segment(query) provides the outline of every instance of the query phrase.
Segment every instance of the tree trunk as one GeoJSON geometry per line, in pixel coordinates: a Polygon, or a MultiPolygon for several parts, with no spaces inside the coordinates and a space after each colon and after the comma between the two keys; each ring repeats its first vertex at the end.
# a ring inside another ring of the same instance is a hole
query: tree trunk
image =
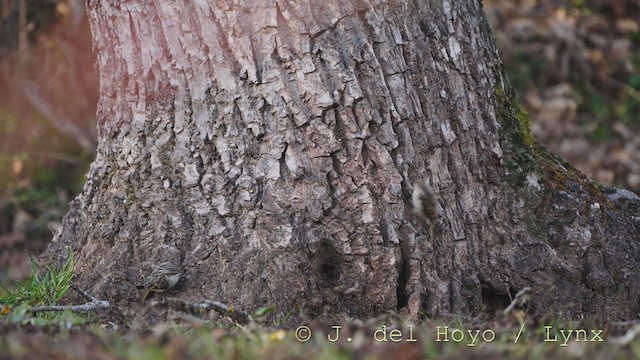
{"type": "Polygon", "coordinates": [[[397,308],[411,315],[480,315],[506,307],[517,290],[531,286],[535,309],[572,316],[591,314],[611,319],[634,318],[639,311],[640,217],[620,204],[634,204],[633,194],[611,189],[608,196],[571,166],[538,147],[530,135],[527,114],[521,109],[507,80],[479,1],[424,0],[420,1],[309,0],[201,1],[194,2],[90,1],[88,8],[100,72],[99,145],[83,193],[77,198],[48,251],[49,259],[61,259],[70,248],[76,250],[76,270],[81,284],[113,302],[123,312],[138,299],[144,279],[160,261],[180,262],[186,274],[175,296],[188,300],[215,299],[249,310],[272,303],[282,312],[298,306],[311,315],[326,311],[364,317],[397,308]],[[412,184],[420,182],[431,184],[437,197],[432,239],[426,222],[411,211],[412,184]]]}

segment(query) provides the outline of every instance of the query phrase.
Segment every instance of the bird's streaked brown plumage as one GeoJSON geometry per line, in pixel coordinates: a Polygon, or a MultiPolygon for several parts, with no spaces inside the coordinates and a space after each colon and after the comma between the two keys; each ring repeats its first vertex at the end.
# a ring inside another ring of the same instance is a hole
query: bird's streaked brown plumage
{"type": "Polygon", "coordinates": [[[412,200],[412,204],[414,212],[426,221],[429,227],[430,239],[433,240],[433,228],[435,224],[437,216],[436,203],[436,197],[432,187],[426,182],[418,182],[413,185],[412,200]]]}
{"type": "Polygon", "coordinates": [[[164,292],[174,287],[179,281],[181,275],[177,266],[169,262],[164,262],[157,266],[153,271],[147,280],[146,284],[140,299],[140,303],[143,304],[149,296],[151,292],[164,292]]]}

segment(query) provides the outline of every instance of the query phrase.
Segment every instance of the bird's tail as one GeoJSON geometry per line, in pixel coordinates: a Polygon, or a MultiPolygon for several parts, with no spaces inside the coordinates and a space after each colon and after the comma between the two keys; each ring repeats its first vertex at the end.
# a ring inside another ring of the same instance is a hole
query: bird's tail
{"type": "Polygon", "coordinates": [[[143,292],[141,296],[139,301],[141,305],[145,302],[150,294],[151,290],[151,287],[146,287],[143,292]]]}

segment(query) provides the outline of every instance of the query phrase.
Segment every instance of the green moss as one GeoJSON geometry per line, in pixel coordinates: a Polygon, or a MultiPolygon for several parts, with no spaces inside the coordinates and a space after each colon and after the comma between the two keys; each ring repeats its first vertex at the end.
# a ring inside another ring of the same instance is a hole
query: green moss
{"type": "MultiPolygon", "coordinates": [[[[551,194],[555,194],[561,191],[569,192],[583,199],[589,199],[589,201],[584,201],[582,208],[575,208],[580,214],[586,216],[591,213],[590,205],[595,202],[610,209],[617,209],[606,196],[603,192],[601,186],[589,179],[581,172],[572,165],[556,155],[550,152],[538,144],[534,149],[534,153],[538,164],[539,164],[541,177],[544,182],[545,187],[549,189],[551,194]]],[[[606,221],[607,211],[600,211],[603,221],[606,221]]],[[[548,203],[542,207],[548,206],[548,203]]],[[[553,200],[553,197],[548,198],[553,200]]]]}
{"type": "MultiPolygon", "coordinates": [[[[546,233],[544,223],[540,221],[544,216],[544,211],[554,202],[559,199],[555,196],[562,191],[570,193],[584,200],[581,207],[576,209],[581,215],[588,216],[592,211],[590,207],[594,201],[609,208],[613,206],[596,184],[569,163],[545,149],[534,140],[530,128],[530,121],[528,115],[519,102],[516,95],[503,70],[496,68],[496,84],[494,92],[496,107],[496,117],[500,126],[499,131],[500,141],[504,156],[508,184],[517,190],[522,189],[527,176],[532,173],[536,175],[540,184],[546,191],[541,197],[525,190],[520,193],[527,203],[528,208],[539,209],[532,213],[534,217],[527,219],[530,231],[540,238],[544,238],[546,233]]],[[[601,211],[601,216],[605,217],[606,211],[601,211]]]]}
{"type": "Polygon", "coordinates": [[[528,115],[520,103],[513,89],[505,75],[503,70],[498,70],[496,85],[494,92],[496,103],[496,113],[497,119],[500,125],[499,134],[508,172],[508,179],[511,184],[516,185],[521,184],[524,180],[527,174],[533,172],[538,172],[538,165],[533,150],[535,143],[530,127],[530,120],[528,115]]]}

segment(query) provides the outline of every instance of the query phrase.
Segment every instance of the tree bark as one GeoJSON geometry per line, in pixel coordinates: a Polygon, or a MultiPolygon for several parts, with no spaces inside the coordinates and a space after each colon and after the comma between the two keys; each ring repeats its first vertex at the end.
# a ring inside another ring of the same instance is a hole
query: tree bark
{"type": "Polygon", "coordinates": [[[186,276],[175,296],[196,301],[204,298],[223,301],[248,310],[273,303],[282,312],[298,306],[311,315],[326,311],[364,317],[390,310],[401,310],[412,316],[454,314],[475,316],[505,308],[518,290],[531,286],[535,309],[573,316],[590,314],[613,320],[638,316],[639,306],[640,215],[621,206],[637,200],[612,189],[608,195],[570,166],[537,145],[530,135],[528,120],[507,80],[479,1],[424,0],[420,1],[311,0],[201,1],[192,2],[90,1],[88,8],[101,82],[98,112],[100,141],[83,193],[75,201],[46,255],[51,259],[62,259],[70,248],[76,250],[76,271],[82,284],[116,304],[123,312],[138,299],[144,277],[162,260],[182,263],[186,276]],[[434,235],[410,207],[413,183],[429,182],[437,196],[434,235]]]}

